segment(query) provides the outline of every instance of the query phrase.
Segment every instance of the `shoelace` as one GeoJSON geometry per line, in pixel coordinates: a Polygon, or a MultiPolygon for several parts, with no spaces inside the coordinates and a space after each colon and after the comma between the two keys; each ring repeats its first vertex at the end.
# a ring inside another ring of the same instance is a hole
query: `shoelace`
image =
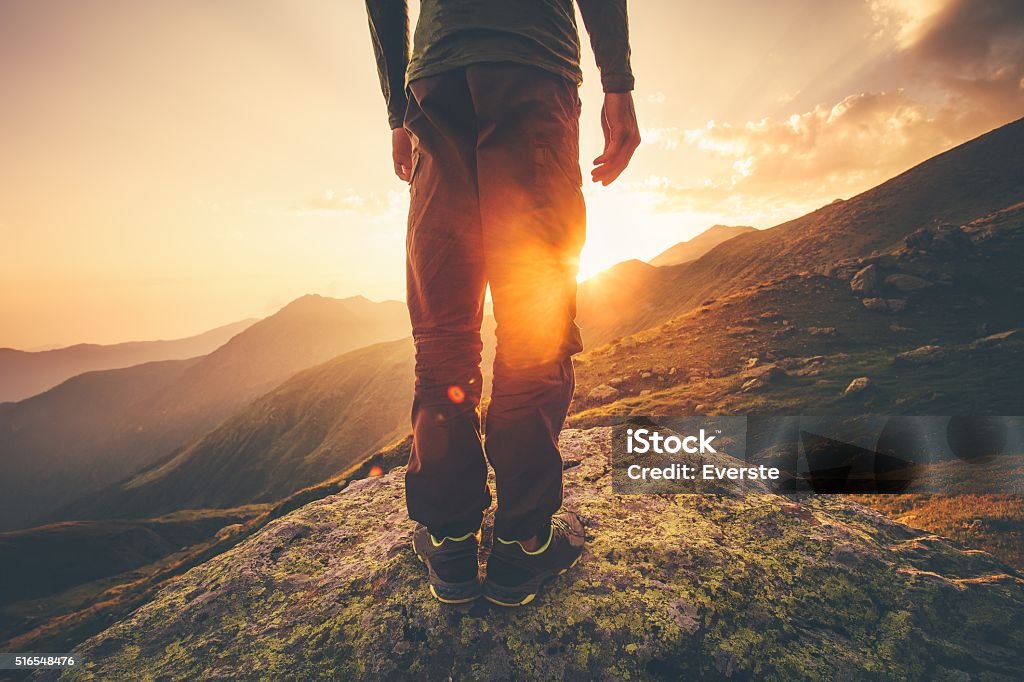
{"type": "MultiPolygon", "coordinates": [[[[575,530],[567,523],[562,519],[554,515],[551,520],[551,525],[558,528],[569,534],[579,538],[587,539],[586,526],[583,525],[583,532],[581,533],[575,530]]],[[[583,524],[582,520],[580,518],[581,524],[583,524]]]]}

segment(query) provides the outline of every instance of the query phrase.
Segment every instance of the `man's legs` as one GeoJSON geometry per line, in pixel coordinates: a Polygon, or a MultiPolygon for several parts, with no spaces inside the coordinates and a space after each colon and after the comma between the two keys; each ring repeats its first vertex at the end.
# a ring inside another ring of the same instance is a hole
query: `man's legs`
{"type": "Polygon", "coordinates": [[[495,471],[498,500],[494,534],[506,540],[528,540],[548,533],[551,516],[560,508],[562,495],[562,464],[557,442],[574,389],[571,355],[583,348],[575,321],[576,274],[586,226],[578,156],[579,100],[575,83],[536,68],[512,64],[482,64],[468,67],[466,76],[477,120],[476,155],[483,247],[496,317],[497,348],[492,395],[485,424],[486,454],[495,471]]]}
{"type": "Polygon", "coordinates": [[[407,505],[410,517],[427,527],[435,537],[459,537],[477,530],[491,500],[486,481],[486,465],[480,439],[479,406],[481,390],[481,323],[486,282],[477,185],[476,148],[476,122],[464,71],[460,70],[414,81],[405,124],[413,138],[413,172],[407,244],[407,293],[416,351],[416,386],[412,416],[414,441],[406,478],[407,505]]]}

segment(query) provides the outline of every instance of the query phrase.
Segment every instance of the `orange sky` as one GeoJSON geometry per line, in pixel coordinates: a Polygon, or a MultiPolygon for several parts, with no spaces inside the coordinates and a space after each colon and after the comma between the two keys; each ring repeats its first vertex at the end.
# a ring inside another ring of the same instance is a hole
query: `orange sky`
{"type": "MultiPolygon", "coordinates": [[[[361,2],[245,0],[52,0],[47,3],[0,1],[0,305],[0,346],[20,347],[184,336],[248,316],[263,316],[303,293],[402,299],[406,188],[391,175],[387,128],[361,2]]],[[[1024,8],[1013,0],[778,0],[774,2],[633,0],[631,10],[637,106],[645,141],[628,173],[612,188],[586,187],[591,217],[582,267],[586,275],[628,257],[647,258],[717,222],[767,227],[868,187],[960,141],[1024,114],[1024,8]]],[[[598,78],[586,50],[582,149],[585,165],[600,151],[598,78]]]]}

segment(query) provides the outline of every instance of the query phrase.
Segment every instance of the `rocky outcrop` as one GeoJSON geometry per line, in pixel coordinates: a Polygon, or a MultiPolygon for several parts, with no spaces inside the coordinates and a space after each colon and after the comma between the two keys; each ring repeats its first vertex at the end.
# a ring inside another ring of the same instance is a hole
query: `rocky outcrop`
{"type": "Polygon", "coordinates": [[[1011,679],[1022,674],[1019,652],[1024,648],[1024,579],[991,556],[902,525],[840,497],[789,498],[753,490],[717,496],[616,496],[610,491],[608,428],[564,432],[567,504],[581,511],[592,537],[580,566],[551,585],[535,605],[512,611],[485,606],[445,607],[428,597],[423,570],[408,547],[411,525],[403,503],[402,469],[349,485],[343,492],[311,503],[277,520],[241,544],[168,584],[151,602],[78,648],[84,667],[63,673],[63,679],[552,679],[670,679],[712,677],[798,679],[1011,679]]]}
{"type": "Polygon", "coordinates": [[[973,251],[974,245],[970,237],[960,226],[946,223],[939,223],[929,228],[920,228],[904,238],[904,245],[908,250],[956,255],[962,255],[973,251]]]}
{"type": "Polygon", "coordinates": [[[865,376],[866,377],[859,377],[852,380],[843,391],[842,394],[845,397],[849,397],[864,393],[873,389],[874,385],[870,378],[865,376]]]}
{"type": "Polygon", "coordinates": [[[946,359],[952,354],[949,349],[936,345],[926,345],[907,351],[899,353],[894,357],[894,364],[902,366],[921,366],[933,364],[946,359]]]}
{"type": "Polygon", "coordinates": [[[850,287],[853,292],[863,295],[871,295],[877,290],[880,277],[878,265],[870,264],[855,273],[850,281],[850,287]]]}

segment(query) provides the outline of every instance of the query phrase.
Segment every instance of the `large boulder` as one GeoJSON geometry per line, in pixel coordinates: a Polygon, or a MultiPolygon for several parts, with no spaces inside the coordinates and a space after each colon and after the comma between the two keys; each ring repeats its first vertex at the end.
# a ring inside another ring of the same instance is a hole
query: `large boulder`
{"type": "MultiPolygon", "coordinates": [[[[608,468],[608,428],[564,432],[566,505],[581,511],[591,538],[580,565],[550,585],[534,604],[518,609],[443,606],[428,595],[424,570],[408,547],[412,525],[405,513],[402,469],[352,484],[340,493],[309,504],[273,522],[241,544],[167,584],[149,603],[76,649],[83,667],[62,672],[63,679],[297,679],[574,679],[1014,679],[1021,675],[1020,651],[1024,649],[1024,579],[983,551],[966,551],[953,542],[904,526],[838,495],[789,499],[751,486],[720,495],[613,495],[608,468]]],[[[490,518],[484,528],[485,546],[490,535],[490,518]]]]}
{"type": "Polygon", "coordinates": [[[877,291],[880,278],[880,274],[878,266],[874,264],[870,264],[856,272],[850,281],[850,287],[853,292],[862,295],[870,295],[877,291]]]}

